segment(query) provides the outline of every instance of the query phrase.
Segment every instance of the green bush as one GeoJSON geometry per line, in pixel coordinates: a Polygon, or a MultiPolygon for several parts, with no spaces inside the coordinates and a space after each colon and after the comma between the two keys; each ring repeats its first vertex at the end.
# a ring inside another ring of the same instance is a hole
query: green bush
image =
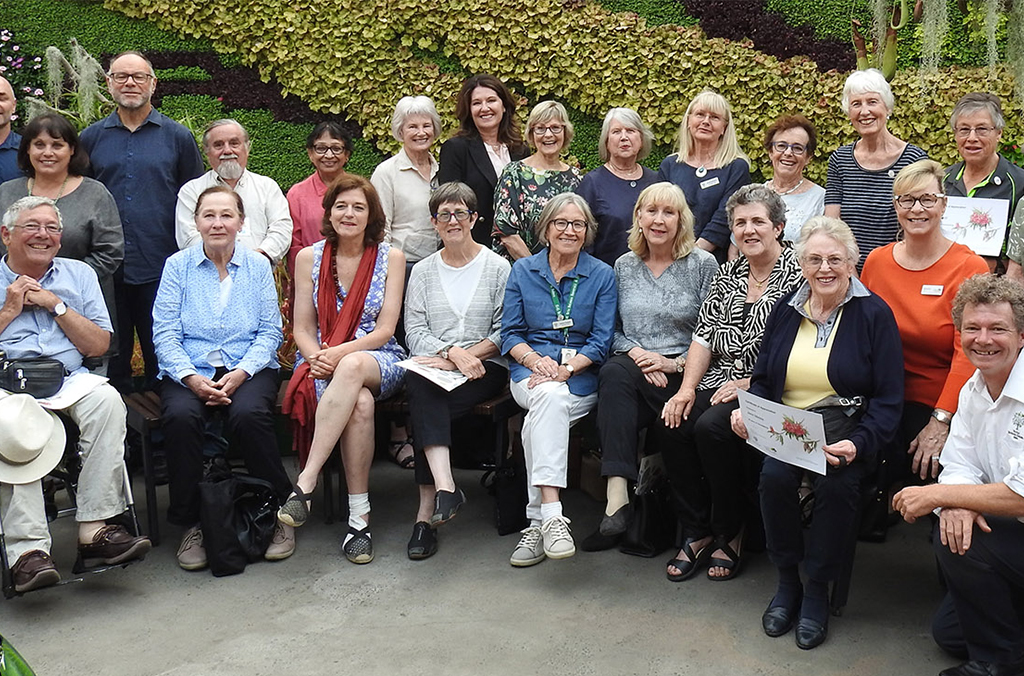
{"type": "Polygon", "coordinates": [[[179,66],[174,68],[162,69],[155,69],[155,74],[158,80],[163,81],[212,81],[212,76],[202,68],[197,66],[179,66]]]}
{"type": "Polygon", "coordinates": [[[685,26],[696,25],[698,20],[686,14],[682,0],[598,0],[601,6],[612,12],[632,12],[644,18],[649,25],[674,25],[685,26]]]}

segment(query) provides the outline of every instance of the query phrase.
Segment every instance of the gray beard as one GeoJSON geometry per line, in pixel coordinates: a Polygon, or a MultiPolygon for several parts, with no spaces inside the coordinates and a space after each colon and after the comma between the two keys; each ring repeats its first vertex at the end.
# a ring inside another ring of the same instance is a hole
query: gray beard
{"type": "Polygon", "coordinates": [[[237,160],[226,160],[221,162],[215,170],[216,174],[223,180],[228,181],[233,181],[237,180],[242,176],[244,169],[237,160]]]}

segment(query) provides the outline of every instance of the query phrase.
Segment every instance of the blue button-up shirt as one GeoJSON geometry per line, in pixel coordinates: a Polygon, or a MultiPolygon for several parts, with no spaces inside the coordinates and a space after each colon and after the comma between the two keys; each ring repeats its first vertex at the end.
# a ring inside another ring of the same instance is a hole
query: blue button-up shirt
{"type": "MultiPolygon", "coordinates": [[[[61,361],[69,373],[86,372],[82,366],[83,356],[57,323],[56,319],[46,308],[25,305],[20,315],[14,318],[0,334],[0,347],[11,359],[52,358],[61,361]]],[[[108,332],[112,332],[112,326],[95,271],[87,264],[78,260],[55,258],[46,272],[39,280],[40,285],[60,298],[68,307],[108,332]]],[[[6,254],[0,263],[0,278],[5,289],[19,277],[8,265],[6,254]]]]}
{"type": "Polygon", "coordinates": [[[207,360],[211,352],[219,350],[226,369],[240,368],[251,376],[266,368],[278,368],[276,353],[283,337],[277,292],[269,262],[260,254],[237,245],[227,267],[232,284],[229,298],[221,311],[220,306],[221,282],[216,265],[206,257],[203,246],[190,247],[167,259],[153,308],[153,337],[160,370],[159,378],[168,377],[180,383],[183,378],[196,373],[211,378],[216,370],[207,360]]]}
{"type": "Polygon", "coordinates": [[[0,183],[24,176],[24,175],[17,165],[17,154],[22,136],[12,131],[0,145],[0,183]]]}
{"type": "Polygon", "coordinates": [[[92,176],[104,184],[113,196],[119,211],[124,232],[124,281],[129,284],[142,284],[159,281],[164,261],[178,249],[175,237],[175,208],[178,191],[183,184],[203,174],[203,163],[195,141],[189,130],[154,109],[136,131],[129,131],[122,123],[116,111],[91,125],[81,133],[80,141],[90,158],[92,176]]]}
{"type": "MultiPolygon", "coordinates": [[[[561,348],[573,348],[594,362],[594,366],[568,379],[570,393],[585,396],[597,390],[598,367],[607,356],[613,336],[617,298],[616,281],[612,267],[582,251],[576,266],[563,277],[560,283],[556,283],[548,261],[548,248],[536,254],[516,261],[506,284],[501,335],[503,354],[507,354],[516,345],[525,342],[540,354],[561,363],[561,348]],[[571,314],[573,324],[566,339],[564,330],[551,328],[557,318],[550,290],[555,287],[563,312],[567,305],[573,280],[579,279],[571,314]]],[[[531,376],[531,370],[510,359],[510,376],[515,383],[531,376]]]]}

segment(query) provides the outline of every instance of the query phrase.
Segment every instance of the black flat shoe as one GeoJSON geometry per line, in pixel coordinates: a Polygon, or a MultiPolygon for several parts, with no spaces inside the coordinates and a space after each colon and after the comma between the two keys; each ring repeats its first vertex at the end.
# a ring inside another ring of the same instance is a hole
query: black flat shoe
{"type": "Polygon", "coordinates": [[[799,648],[806,650],[812,649],[820,645],[827,639],[828,627],[827,621],[823,624],[815,620],[808,618],[801,618],[797,623],[795,632],[796,644],[799,648]]]}
{"type": "Polygon", "coordinates": [[[693,551],[692,545],[703,538],[687,538],[680,549],[682,550],[689,560],[674,558],[668,561],[667,566],[672,566],[678,569],[681,573],[675,575],[666,571],[667,578],[671,581],[676,582],[684,581],[694,576],[711,553],[711,549],[713,542],[709,541],[706,545],[696,552],[693,551]]]}
{"type": "Polygon", "coordinates": [[[974,660],[970,660],[960,665],[941,671],[939,676],[1021,676],[1024,672],[1024,660],[1013,663],[992,663],[974,660]]]}
{"type": "Polygon", "coordinates": [[[605,515],[600,523],[599,530],[600,534],[606,536],[613,536],[622,535],[627,530],[633,517],[633,510],[631,505],[627,503],[614,512],[611,516],[605,515]]]}
{"type": "Polygon", "coordinates": [[[597,530],[582,541],[579,548],[583,551],[590,552],[603,551],[612,549],[619,545],[624,535],[622,534],[607,536],[597,530]]]}
{"type": "Polygon", "coordinates": [[[436,491],[434,502],[435,503],[434,512],[430,519],[430,526],[435,528],[448,522],[454,517],[461,506],[467,501],[464,493],[461,489],[457,488],[453,492],[447,491],[436,491]]]}
{"type": "Polygon", "coordinates": [[[437,534],[430,526],[427,522],[419,521],[414,525],[412,537],[410,539],[407,548],[408,558],[412,560],[421,560],[429,558],[437,552],[438,546],[437,534]]]}
{"type": "Polygon", "coordinates": [[[778,637],[786,634],[793,628],[796,616],[796,612],[783,606],[768,607],[762,616],[762,626],[765,634],[770,637],[778,637]]]}

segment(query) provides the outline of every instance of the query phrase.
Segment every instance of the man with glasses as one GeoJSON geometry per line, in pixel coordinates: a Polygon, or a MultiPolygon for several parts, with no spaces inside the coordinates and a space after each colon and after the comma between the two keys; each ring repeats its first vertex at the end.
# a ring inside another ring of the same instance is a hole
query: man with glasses
{"type": "Polygon", "coordinates": [[[237,241],[248,248],[264,255],[274,267],[287,253],[291,243],[293,226],[288,203],[281,189],[273,179],[246,170],[251,144],[248,133],[240,123],[231,119],[221,119],[210,123],[204,132],[202,140],[203,150],[211,167],[210,171],[182,186],[178,193],[175,215],[177,243],[182,249],[202,243],[196,226],[194,213],[199,195],[208,188],[218,185],[229,187],[241,196],[245,210],[243,229],[238,234],[237,241]]]}
{"type": "Polygon", "coordinates": [[[11,122],[16,106],[16,99],[13,89],[8,80],[0,75],[0,183],[21,177],[22,173],[17,166],[17,152],[20,144],[21,136],[12,131],[11,122]]]}
{"type": "Polygon", "coordinates": [[[110,60],[107,77],[108,89],[117,106],[116,111],[82,131],[80,140],[91,161],[93,176],[105,185],[117,203],[124,232],[125,246],[124,263],[114,276],[115,289],[118,353],[110,367],[111,382],[121,391],[131,390],[131,359],[134,347],[134,335],[138,335],[145,364],[146,384],[152,385],[158,370],[152,339],[152,307],[165,259],[178,250],[175,239],[174,210],[178,191],[184,183],[202,174],[203,166],[194,138],[188,129],[155,110],[150,101],[157,85],[152,65],[140,52],[125,52],[110,60]]]}

